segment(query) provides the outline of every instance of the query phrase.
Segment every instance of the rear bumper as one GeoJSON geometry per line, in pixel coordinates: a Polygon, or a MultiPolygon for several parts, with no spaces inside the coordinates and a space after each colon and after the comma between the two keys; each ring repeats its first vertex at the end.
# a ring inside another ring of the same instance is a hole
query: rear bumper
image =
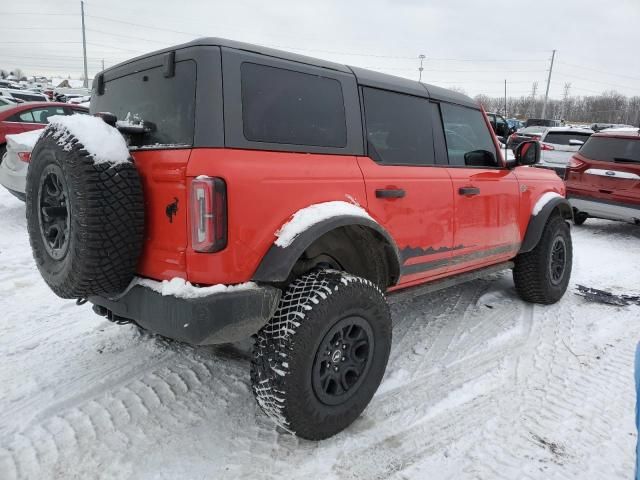
{"type": "Polygon", "coordinates": [[[4,161],[0,166],[0,184],[10,191],[24,195],[26,186],[26,168],[16,171],[9,168],[4,161]]]}
{"type": "Polygon", "coordinates": [[[640,205],[623,204],[604,200],[568,195],[568,199],[572,207],[593,217],[614,220],[636,223],[640,222],[640,205]]]}
{"type": "Polygon", "coordinates": [[[217,293],[198,298],[181,298],[173,296],[164,296],[148,288],[136,285],[117,301],[98,296],[89,297],[89,301],[94,304],[94,312],[116,321],[129,320],[150,331],[164,336],[196,345],[226,343],[242,340],[255,333],[266,324],[276,310],[281,291],[275,287],[263,286],[251,289],[217,293]]]}

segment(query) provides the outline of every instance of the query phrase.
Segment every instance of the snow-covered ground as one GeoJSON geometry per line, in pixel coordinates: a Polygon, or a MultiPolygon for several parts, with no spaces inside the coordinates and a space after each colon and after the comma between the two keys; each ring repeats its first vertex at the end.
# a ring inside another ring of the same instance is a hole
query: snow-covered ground
{"type": "Polygon", "coordinates": [[[54,296],[40,279],[31,256],[26,233],[23,204],[1,190],[0,194],[0,479],[177,478],[220,479],[232,478],[377,479],[632,479],[636,436],[634,424],[633,353],[640,336],[640,306],[616,307],[592,303],[574,294],[576,284],[624,293],[640,291],[640,227],[590,219],[583,227],[574,228],[575,264],[570,290],[559,304],[547,307],[527,305],[517,298],[509,274],[478,281],[393,306],[394,338],[388,370],[383,384],[362,417],[338,437],[316,444],[277,432],[256,406],[249,387],[248,345],[195,348],[141,334],[133,326],[116,326],[93,314],[89,305],[78,307],[54,296]]]}

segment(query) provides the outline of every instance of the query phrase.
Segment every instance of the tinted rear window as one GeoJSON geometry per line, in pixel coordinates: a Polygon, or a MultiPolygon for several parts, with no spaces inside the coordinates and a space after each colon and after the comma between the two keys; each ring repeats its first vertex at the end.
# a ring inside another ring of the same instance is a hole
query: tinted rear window
{"type": "Polygon", "coordinates": [[[544,142],[547,143],[566,146],[570,145],[570,140],[577,140],[585,143],[588,138],[592,135],[588,133],[570,132],[549,132],[544,139],[544,142]]]}
{"type": "Polygon", "coordinates": [[[42,95],[31,94],[25,93],[14,93],[12,92],[11,94],[13,97],[27,101],[46,101],[46,98],[42,95]]]}
{"type": "Polygon", "coordinates": [[[614,162],[627,162],[640,163],[640,136],[638,140],[618,138],[598,137],[590,137],[580,150],[580,154],[587,158],[599,161],[614,162]]]}
{"type": "Polygon", "coordinates": [[[369,155],[373,160],[387,164],[406,165],[427,165],[434,164],[434,155],[431,120],[430,102],[426,99],[364,87],[363,91],[367,137],[369,155]]]}
{"type": "Polygon", "coordinates": [[[175,63],[175,76],[167,78],[163,75],[163,68],[159,67],[138,72],[105,82],[103,95],[93,94],[91,101],[91,112],[108,112],[116,115],[119,120],[138,118],[155,125],[154,130],[148,134],[132,136],[132,144],[138,146],[184,145],[188,146],[193,145],[195,108],[196,64],[190,60],[175,63]]]}
{"type": "Polygon", "coordinates": [[[284,144],[332,147],[345,147],[347,142],[346,122],[343,96],[340,82],[334,79],[273,67],[244,62],[241,67],[241,79],[243,130],[245,138],[250,141],[284,144]]]}

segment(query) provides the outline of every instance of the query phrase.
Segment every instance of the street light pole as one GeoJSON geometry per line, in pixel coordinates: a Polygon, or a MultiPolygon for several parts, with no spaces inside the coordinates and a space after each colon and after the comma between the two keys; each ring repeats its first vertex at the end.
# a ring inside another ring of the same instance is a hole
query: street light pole
{"type": "Polygon", "coordinates": [[[83,84],[84,88],[88,88],[88,71],[87,62],[86,41],[85,24],[84,5],[84,1],[81,1],[81,9],[82,31],[83,50],[84,70],[84,80],[83,84]]]}
{"type": "Polygon", "coordinates": [[[420,54],[418,58],[420,59],[419,76],[419,82],[421,82],[423,69],[423,62],[426,57],[424,54],[420,54]]]}

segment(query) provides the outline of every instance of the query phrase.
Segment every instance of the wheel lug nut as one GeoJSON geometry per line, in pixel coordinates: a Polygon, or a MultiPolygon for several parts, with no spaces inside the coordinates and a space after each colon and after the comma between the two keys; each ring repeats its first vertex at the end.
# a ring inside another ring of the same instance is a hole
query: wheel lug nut
{"type": "Polygon", "coordinates": [[[334,370],[337,372],[338,371],[338,367],[336,367],[338,366],[334,367],[334,370]]]}
{"type": "Polygon", "coordinates": [[[343,362],[346,361],[346,357],[342,357],[341,361],[343,362]]]}

